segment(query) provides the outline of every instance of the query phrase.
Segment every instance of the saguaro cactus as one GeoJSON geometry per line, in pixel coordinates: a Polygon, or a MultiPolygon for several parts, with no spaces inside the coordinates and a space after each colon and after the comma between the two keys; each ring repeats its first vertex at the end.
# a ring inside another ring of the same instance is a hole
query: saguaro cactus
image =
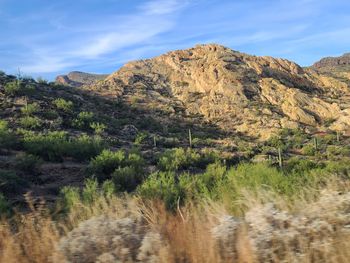
{"type": "Polygon", "coordinates": [[[314,137],[314,147],[317,152],[318,149],[318,142],[317,137],[314,137]]]}
{"type": "Polygon", "coordinates": [[[189,138],[189,147],[192,148],[192,137],[191,130],[190,128],[188,132],[189,138]]]}
{"type": "Polygon", "coordinates": [[[281,148],[279,146],[278,151],[278,161],[280,169],[284,168],[283,167],[282,152],[281,148]]]}

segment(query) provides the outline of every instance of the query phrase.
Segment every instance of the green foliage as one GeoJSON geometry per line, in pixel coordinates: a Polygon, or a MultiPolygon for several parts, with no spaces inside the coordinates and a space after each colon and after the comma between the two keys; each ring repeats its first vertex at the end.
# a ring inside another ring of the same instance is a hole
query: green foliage
{"type": "Polygon", "coordinates": [[[69,148],[69,144],[67,136],[67,133],[63,132],[50,132],[46,134],[38,133],[40,134],[25,134],[23,140],[23,144],[26,150],[30,153],[35,155],[40,156],[44,159],[50,161],[62,161],[62,159],[66,154],[69,148]]]}
{"type": "Polygon", "coordinates": [[[17,144],[17,139],[15,135],[10,131],[8,127],[8,123],[6,121],[0,120],[0,150],[3,149],[10,149],[16,146],[17,144]]]}
{"type": "Polygon", "coordinates": [[[53,105],[58,109],[63,111],[67,113],[71,113],[73,110],[73,106],[74,106],[72,101],[68,101],[62,98],[58,98],[60,99],[57,99],[53,101],[53,105]]]}
{"type": "Polygon", "coordinates": [[[302,149],[302,151],[303,155],[312,156],[314,156],[316,154],[316,150],[314,145],[310,144],[306,144],[302,149]]]}
{"type": "Polygon", "coordinates": [[[19,123],[21,126],[22,127],[28,129],[35,129],[40,127],[41,125],[41,121],[38,117],[34,116],[26,116],[19,119],[19,123]]]}
{"type": "Polygon", "coordinates": [[[38,169],[39,166],[42,162],[41,158],[31,154],[20,154],[16,156],[15,164],[18,169],[23,171],[26,172],[35,173],[38,169]]]}
{"type": "Polygon", "coordinates": [[[21,83],[17,80],[14,81],[6,83],[4,87],[5,94],[9,96],[12,96],[19,95],[21,87],[21,83]]]}
{"type": "Polygon", "coordinates": [[[163,155],[159,159],[158,165],[161,170],[166,171],[174,171],[178,170],[187,169],[191,167],[205,168],[207,164],[214,162],[218,157],[214,154],[210,153],[206,154],[201,154],[194,150],[189,148],[187,149],[179,148],[175,148],[170,150],[165,151],[163,155]]]}
{"type": "Polygon", "coordinates": [[[7,194],[19,193],[21,190],[27,186],[27,182],[23,179],[18,176],[14,171],[4,170],[0,170],[0,192],[7,194]]]}
{"type": "Polygon", "coordinates": [[[180,181],[176,176],[174,172],[161,172],[155,173],[150,175],[144,183],[138,188],[138,192],[142,198],[150,199],[163,200],[168,210],[176,210],[177,203],[184,202],[186,194],[186,190],[184,182],[185,180],[180,181]]]}
{"type": "Polygon", "coordinates": [[[76,138],[77,139],[71,140],[69,141],[68,152],[67,150],[66,155],[72,157],[77,160],[80,161],[89,160],[93,157],[94,157],[101,153],[101,151],[105,148],[105,144],[102,139],[102,138],[98,136],[94,136],[92,137],[85,134],[83,134],[76,138]]]}
{"type": "Polygon", "coordinates": [[[139,145],[143,143],[143,142],[148,136],[148,134],[144,132],[139,132],[141,133],[138,133],[135,139],[134,143],[135,145],[139,145]]]}
{"type": "Polygon", "coordinates": [[[47,110],[49,111],[45,111],[42,113],[44,118],[48,119],[49,120],[54,120],[58,118],[59,116],[59,114],[54,110],[47,110]]]}
{"type": "Polygon", "coordinates": [[[8,96],[12,96],[27,95],[32,94],[35,90],[35,86],[34,86],[30,84],[25,84],[23,81],[19,80],[13,80],[15,81],[8,82],[5,84],[4,89],[6,95],[8,96]]]}
{"type": "Polygon", "coordinates": [[[31,103],[33,104],[28,104],[21,108],[21,111],[24,115],[29,116],[33,114],[34,113],[38,112],[40,110],[40,106],[36,103],[31,103]]]}
{"type": "Polygon", "coordinates": [[[72,123],[73,127],[80,129],[82,129],[86,130],[90,129],[92,124],[94,120],[94,114],[93,112],[89,112],[83,111],[78,114],[77,118],[74,119],[72,123]]]}
{"type": "Polygon", "coordinates": [[[62,209],[68,211],[69,211],[77,205],[80,201],[81,200],[79,188],[78,187],[66,186],[62,188],[60,192],[60,199],[59,203],[62,209]]]}
{"type": "Polygon", "coordinates": [[[117,168],[122,166],[124,164],[126,157],[124,151],[121,151],[113,152],[109,150],[103,150],[100,154],[93,159],[92,159],[90,163],[89,168],[90,173],[96,175],[99,180],[103,180],[108,178],[117,168]]]}
{"type": "Polygon", "coordinates": [[[305,159],[301,159],[297,157],[295,157],[290,159],[289,159],[287,163],[285,168],[285,172],[300,174],[302,174],[318,168],[322,168],[323,165],[315,162],[311,160],[305,159]]]}
{"type": "Polygon", "coordinates": [[[82,135],[77,138],[73,139],[68,139],[67,133],[63,132],[50,132],[46,134],[41,133],[37,134],[29,133],[24,135],[23,142],[25,149],[30,153],[41,157],[46,160],[53,161],[62,161],[64,157],[72,157],[80,161],[86,160],[91,158],[95,156],[101,152],[104,147],[104,143],[100,137],[90,137],[86,135],[82,135]]]}
{"type": "Polygon", "coordinates": [[[90,128],[92,128],[93,129],[95,134],[100,135],[104,132],[107,127],[104,124],[96,122],[94,122],[90,124],[90,128]]]}
{"type": "Polygon", "coordinates": [[[60,194],[59,200],[58,204],[62,210],[66,212],[70,211],[76,207],[84,205],[88,207],[98,201],[108,199],[112,197],[115,193],[115,189],[113,183],[108,180],[103,183],[101,187],[96,180],[92,179],[86,179],[83,189],[79,189],[78,187],[66,186],[61,189],[60,194]]]}
{"type": "Polygon", "coordinates": [[[122,151],[113,152],[109,150],[104,150],[101,154],[92,159],[90,163],[89,168],[90,173],[94,175],[99,181],[103,181],[111,177],[114,184],[115,184],[116,190],[121,191],[127,191],[129,192],[135,189],[142,181],[144,177],[144,160],[139,154],[135,153],[130,153],[127,155],[122,151]]]}

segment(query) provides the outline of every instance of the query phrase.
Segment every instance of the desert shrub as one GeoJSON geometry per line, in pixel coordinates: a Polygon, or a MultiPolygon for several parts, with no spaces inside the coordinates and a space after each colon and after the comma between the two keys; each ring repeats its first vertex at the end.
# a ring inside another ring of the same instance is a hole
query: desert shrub
{"type": "Polygon", "coordinates": [[[28,95],[32,94],[35,90],[35,86],[34,86],[30,84],[25,84],[23,81],[19,80],[13,80],[15,81],[8,82],[5,84],[4,89],[6,95],[11,96],[28,95]]]}
{"type": "Polygon", "coordinates": [[[19,193],[21,190],[27,186],[27,182],[23,179],[18,176],[14,171],[4,170],[0,170],[0,192],[7,194],[19,193]]]}
{"type": "Polygon", "coordinates": [[[169,150],[165,151],[160,157],[158,163],[159,168],[164,171],[174,171],[178,170],[187,169],[191,167],[198,168],[205,168],[209,163],[214,162],[217,158],[216,154],[212,152],[204,153],[200,153],[190,148],[187,149],[179,148],[169,150]]]}
{"type": "Polygon", "coordinates": [[[73,106],[74,106],[72,101],[68,101],[62,98],[58,98],[60,99],[57,99],[52,102],[54,106],[58,109],[68,113],[72,112],[73,108],[73,106]]]}
{"type": "Polygon", "coordinates": [[[22,127],[28,129],[35,129],[41,126],[41,120],[37,117],[33,116],[26,116],[19,119],[19,123],[21,126],[22,127]]]}
{"type": "Polygon", "coordinates": [[[90,128],[93,129],[95,134],[100,135],[104,132],[107,127],[102,123],[94,122],[90,124],[90,128]]]}
{"type": "Polygon", "coordinates": [[[137,184],[143,179],[143,173],[144,161],[142,157],[138,154],[134,153],[125,154],[125,152],[121,150],[116,152],[113,152],[109,150],[104,150],[97,156],[93,159],[91,161],[88,169],[90,173],[97,177],[98,180],[101,181],[112,177],[113,181],[116,185],[117,189],[123,191],[128,191],[136,187],[136,182],[137,184]]]}
{"type": "Polygon", "coordinates": [[[92,137],[85,134],[83,134],[76,138],[74,139],[69,142],[69,149],[66,155],[72,157],[77,160],[79,161],[90,160],[91,158],[96,156],[101,153],[101,151],[105,148],[105,144],[102,139],[101,137],[97,136],[92,137]]]}
{"type": "Polygon", "coordinates": [[[19,94],[21,87],[21,83],[19,81],[15,80],[16,81],[8,82],[6,83],[4,87],[5,94],[9,96],[14,96],[19,94]]]}
{"type": "Polygon", "coordinates": [[[316,174],[310,175],[307,173],[290,173],[286,174],[273,167],[271,167],[267,164],[263,163],[251,164],[247,163],[243,163],[234,168],[229,169],[226,173],[224,179],[219,182],[217,187],[213,189],[212,195],[229,203],[226,205],[233,210],[237,209],[235,204],[242,199],[242,196],[246,190],[252,194],[256,194],[264,192],[268,192],[273,194],[290,198],[297,196],[310,187],[316,186],[318,182],[316,174]]]}
{"type": "Polygon", "coordinates": [[[138,189],[140,196],[147,199],[159,200],[163,200],[168,210],[175,210],[178,202],[184,202],[186,194],[186,190],[183,181],[181,184],[180,179],[183,176],[177,177],[174,172],[159,172],[150,175],[138,189]]]}
{"type": "Polygon", "coordinates": [[[78,114],[77,118],[75,118],[72,122],[73,127],[80,129],[82,129],[87,130],[91,128],[92,127],[90,127],[94,120],[94,114],[93,112],[89,112],[83,111],[78,114]]]}
{"type": "Polygon", "coordinates": [[[17,137],[10,131],[8,127],[8,123],[6,121],[0,120],[0,150],[3,149],[10,149],[16,146],[17,144],[17,137]]]}
{"type": "Polygon", "coordinates": [[[33,114],[34,113],[38,112],[40,110],[40,106],[36,103],[31,103],[33,104],[28,104],[21,108],[21,111],[24,115],[29,116],[33,114]]]}
{"type": "Polygon", "coordinates": [[[314,146],[315,145],[310,144],[306,144],[302,149],[302,151],[303,155],[312,156],[314,156],[316,154],[316,150],[314,146]]]}
{"type": "Polygon", "coordinates": [[[54,120],[58,118],[59,116],[59,114],[54,110],[47,110],[49,111],[45,111],[42,113],[44,118],[48,119],[49,120],[54,120]]]}
{"type": "Polygon", "coordinates": [[[96,175],[99,180],[103,180],[108,178],[114,171],[116,169],[124,164],[126,156],[125,155],[124,151],[121,151],[113,152],[109,150],[103,150],[100,154],[90,161],[89,170],[90,173],[96,175]]]}
{"type": "Polygon", "coordinates": [[[26,150],[30,153],[41,157],[46,160],[51,161],[62,161],[64,157],[71,157],[79,161],[88,160],[93,157],[100,153],[105,146],[101,138],[96,136],[94,137],[90,137],[84,134],[76,138],[69,139],[66,132],[50,132],[46,134],[38,133],[40,134],[29,133],[25,134],[23,139],[23,143],[26,150]]]}
{"type": "Polygon", "coordinates": [[[350,156],[350,147],[348,146],[337,146],[332,145],[328,146],[326,151],[328,156],[330,157],[335,156],[350,156]]]}
{"type": "Polygon", "coordinates": [[[66,132],[50,132],[46,134],[34,134],[30,133],[24,135],[23,142],[24,147],[26,151],[30,153],[41,157],[46,160],[51,161],[62,161],[62,159],[70,149],[68,140],[66,132]]]}
{"type": "Polygon", "coordinates": [[[328,162],[325,168],[326,171],[332,174],[333,174],[344,177],[349,178],[350,174],[350,161],[348,160],[340,160],[338,161],[328,162]]]}
{"type": "Polygon", "coordinates": [[[23,153],[25,154],[20,154],[16,156],[15,164],[17,168],[23,171],[32,173],[36,172],[39,166],[42,162],[41,158],[37,156],[30,154],[29,154],[23,153]]]}
{"type": "Polygon", "coordinates": [[[134,143],[135,145],[139,145],[143,143],[148,136],[148,134],[144,132],[139,132],[141,133],[138,133],[135,139],[134,143]]]}
{"type": "Polygon", "coordinates": [[[91,218],[83,222],[65,237],[61,239],[57,247],[58,251],[62,254],[64,258],[63,262],[75,262],[79,263],[86,262],[168,262],[169,260],[165,259],[165,242],[159,233],[155,232],[148,228],[144,221],[136,217],[130,217],[119,219],[105,216],[91,218]]]}
{"type": "Polygon", "coordinates": [[[61,189],[60,194],[59,205],[61,209],[65,211],[69,211],[73,208],[78,204],[79,204],[81,200],[80,191],[78,187],[68,186],[66,186],[61,189]]]}
{"type": "Polygon", "coordinates": [[[60,191],[58,203],[59,208],[64,211],[69,211],[81,205],[81,204],[88,205],[92,205],[102,199],[111,198],[116,191],[114,184],[111,180],[107,180],[101,185],[99,185],[96,179],[88,179],[84,182],[84,186],[81,190],[79,187],[68,186],[63,187],[60,191]]]}
{"type": "Polygon", "coordinates": [[[298,158],[299,157],[295,157],[290,159],[289,159],[284,168],[285,169],[284,171],[289,173],[293,173],[302,174],[314,169],[321,168],[325,167],[324,166],[324,165],[315,162],[311,160],[298,158]]]}

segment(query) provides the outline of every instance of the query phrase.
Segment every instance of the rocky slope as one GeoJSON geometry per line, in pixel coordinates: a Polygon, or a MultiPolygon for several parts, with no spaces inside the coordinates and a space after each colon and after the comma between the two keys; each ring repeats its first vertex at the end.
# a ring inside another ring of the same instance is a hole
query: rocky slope
{"type": "Polygon", "coordinates": [[[343,55],[338,57],[329,57],[323,58],[319,61],[315,63],[313,63],[315,64],[311,67],[317,70],[323,71],[325,72],[333,68],[333,69],[337,69],[341,70],[342,69],[347,69],[347,71],[350,67],[350,53],[347,53],[343,55]]]}
{"type": "Polygon", "coordinates": [[[76,87],[79,87],[83,85],[90,84],[91,84],[96,81],[101,80],[102,80],[108,76],[109,75],[101,74],[95,74],[82,72],[76,71],[74,71],[67,74],[68,75],[63,75],[57,76],[55,81],[60,84],[65,85],[76,87]]]}
{"type": "Polygon", "coordinates": [[[282,128],[304,128],[311,132],[329,129],[333,130],[346,131],[350,130],[350,90],[349,86],[350,74],[339,78],[317,72],[312,69],[303,69],[298,65],[287,60],[269,57],[260,57],[244,54],[219,45],[200,45],[190,49],[170,52],[152,59],[142,60],[129,63],[102,81],[83,87],[106,96],[129,102],[135,105],[163,113],[165,117],[178,115],[179,109],[183,109],[186,116],[201,116],[210,123],[214,123],[223,130],[245,135],[264,140],[282,128]]]}

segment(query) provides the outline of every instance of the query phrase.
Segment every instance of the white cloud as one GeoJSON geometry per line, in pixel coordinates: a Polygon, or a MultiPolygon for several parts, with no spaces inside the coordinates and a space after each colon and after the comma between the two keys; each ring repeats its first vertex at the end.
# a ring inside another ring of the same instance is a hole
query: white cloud
{"type": "Polygon", "coordinates": [[[176,11],[182,8],[187,5],[187,1],[185,0],[180,1],[178,0],[155,0],[148,2],[147,2],[139,8],[148,14],[155,15],[159,15],[168,14],[176,11]]]}
{"type": "Polygon", "coordinates": [[[145,44],[157,35],[164,33],[171,29],[175,24],[174,18],[171,14],[184,6],[184,4],[179,4],[176,0],[162,1],[149,1],[138,8],[139,12],[128,16],[124,16],[110,17],[98,25],[98,31],[95,25],[91,25],[90,31],[88,25],[80,29],[81,35],[65,42],[66,43],[58,43],[54,45],[27,44],[27,45],[33,56],[32,60],[37,62],[21,65],[21,69],[27,73],[34,74],[56,72],[72,67],[99,60],[101,56],[115,52],[134,45],[145,44]]]}

